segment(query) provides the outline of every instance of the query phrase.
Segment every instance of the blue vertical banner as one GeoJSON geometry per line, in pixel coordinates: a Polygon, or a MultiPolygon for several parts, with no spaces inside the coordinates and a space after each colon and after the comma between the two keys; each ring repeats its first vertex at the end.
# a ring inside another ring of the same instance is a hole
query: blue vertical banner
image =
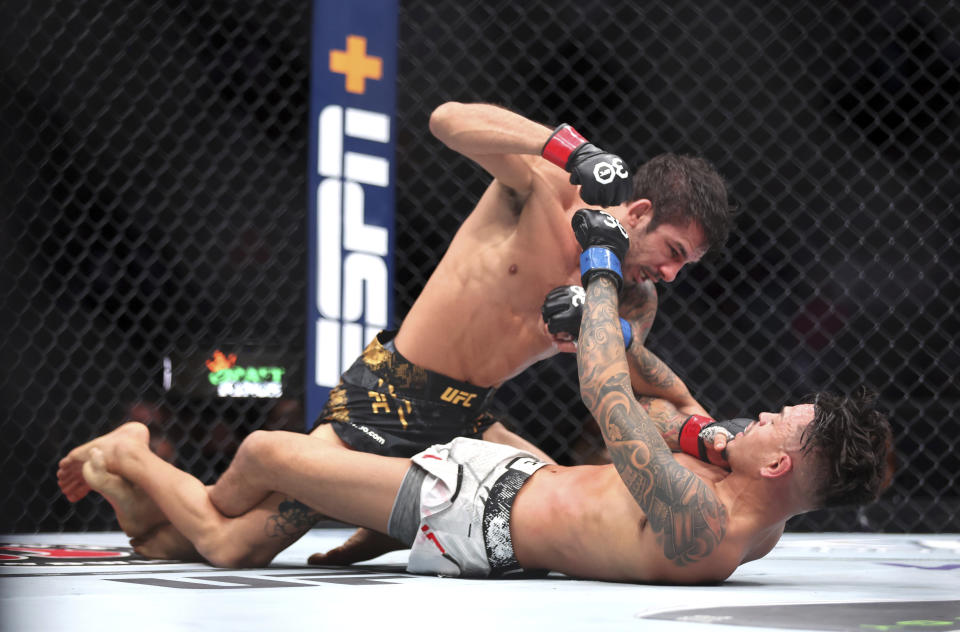
{"type": "Polygon", "coordinates": [[[306,418],[308,428],[313,426],[333,386],[378,331],[391,326],[393,286],[396,66],[398,0],[315,0],[313,4],[308,192],[308,288],[306,418]]]}

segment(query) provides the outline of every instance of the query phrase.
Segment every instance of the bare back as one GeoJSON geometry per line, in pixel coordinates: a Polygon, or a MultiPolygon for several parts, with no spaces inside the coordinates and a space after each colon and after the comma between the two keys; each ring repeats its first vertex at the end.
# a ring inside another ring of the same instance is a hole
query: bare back
{"type": "Polygon", "coordinates": [[[556,353],[551,338],[545,333],[539,309],[547,292],[560,285],[579,283],[579,248],[570,228],[570,216],[583,204],[561,170],[537,158],[531,158],[532,183],[530,191],[522,195],[495,179],[454,237],[448,249],[403,322],[395,341],[399,352],[419,366],[484,387],[500,384],[534,363],[556,353]]]}
{"type": "MultiPolygon", "coordinates": [[[[695,524],[682,535],[683,545],[678,547],[679,538],[656,533],[648,517],[630,494],[613,465],[568,467],[551,466],[536,473],[520,491],[513,509],[511,527],[517,559],[527,568],[547,568],[575,576],[614,581],[685,584],[723,581],[742,563],[764,556],[778,540],[783,530],[783,522],[762,526],[752,516],[733,513],[730,500],[724,500],[731,517],[720,543],[712,544],[699,537],[695,524]]],[[[674,457],[678,463],[695,473],[706,485],[723,497],[717,487],[729,474],[723,470],[678,452],[674,457]]]]}

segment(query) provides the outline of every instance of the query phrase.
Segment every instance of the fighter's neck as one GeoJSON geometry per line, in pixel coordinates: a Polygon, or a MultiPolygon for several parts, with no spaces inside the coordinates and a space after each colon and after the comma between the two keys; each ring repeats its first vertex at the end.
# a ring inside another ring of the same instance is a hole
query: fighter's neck
{"type": "Polygon", "coordinates": [[[714,486],[717,494],[727,508],[729,514],[739,519],[747,519],[763,527],[769,527],[785,521],[800,512],[792,504],[787,493],[781,486],[766,479],[737,472],[732,472],[714,486]]]}

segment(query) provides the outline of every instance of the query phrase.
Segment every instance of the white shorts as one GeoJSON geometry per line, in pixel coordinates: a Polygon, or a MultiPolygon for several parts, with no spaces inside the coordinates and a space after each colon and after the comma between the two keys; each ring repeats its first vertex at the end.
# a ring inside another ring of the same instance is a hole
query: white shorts
{"type": "Polygon", "coordinates": [[[465,438],[458,438],[447,444],[434,446],[412,457],[413,467],[424,469],[426,476],[407,476],[397,496],[399,504],[412,495],[419,500],[419,512],[395,505],[391,521],[390,534],[415,531],[411,521],[419,517],[412,543],[407,570],[412,573],[460,577],[499,577],[523,571],[514,555],[510,530],[510,511],[517,493],[529,476],[545,465],[530,454],[509,446],[465,438]],[[404,486],[420,484],[419,495],[404,486]]]}

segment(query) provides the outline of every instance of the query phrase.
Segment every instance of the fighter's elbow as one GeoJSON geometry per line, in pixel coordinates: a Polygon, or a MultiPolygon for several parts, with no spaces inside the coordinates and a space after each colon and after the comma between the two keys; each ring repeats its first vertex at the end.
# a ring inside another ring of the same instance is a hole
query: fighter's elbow
{"type": "Polygon", "coordinates": [[[457,113],[463,105],[460,102],[450,101],[442,104],[435,108],[430,115],[429,124],[429,129],[434,136],[442,140],[449,136],[453,123],[457,117],[457,113]]]}

